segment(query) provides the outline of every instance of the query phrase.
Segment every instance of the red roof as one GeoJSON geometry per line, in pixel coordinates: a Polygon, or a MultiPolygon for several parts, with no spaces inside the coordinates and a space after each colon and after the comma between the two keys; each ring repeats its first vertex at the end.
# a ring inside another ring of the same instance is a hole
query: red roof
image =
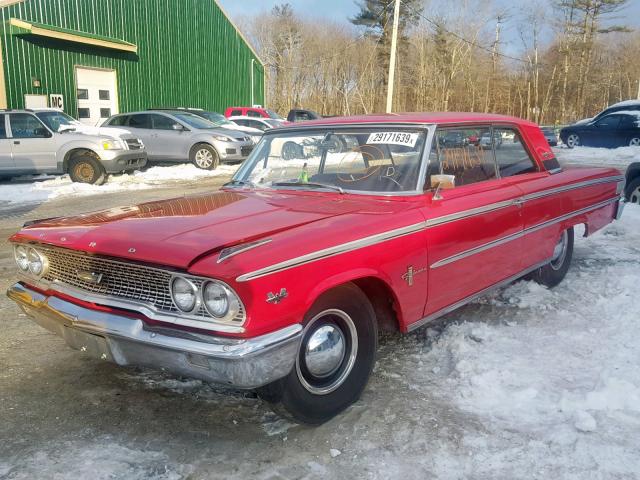
{"type": "Polygon", "coordinates": [[[305,121],[303,125],[320,125],[354,123],[418,123],[433,124],[456,123],[501,122],[510,123],[525,124],[536,126],[534,123],[519,118],[504,115],[481,113],[459,112],[414,112],[410,113],[372,114],[367,115],[336,117],[332,117],[309,121],[305,121]]]}

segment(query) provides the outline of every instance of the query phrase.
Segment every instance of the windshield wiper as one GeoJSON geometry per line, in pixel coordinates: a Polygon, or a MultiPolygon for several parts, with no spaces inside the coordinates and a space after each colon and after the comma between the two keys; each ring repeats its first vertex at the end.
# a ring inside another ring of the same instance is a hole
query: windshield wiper
{"type": "Polygon", "coordinates": [[[271,184],[274,186],[282,186],[301,187],[299,186],[314,188],[324,188],[333,190],[337,191],[342,194],[346,193],[341,187],[333,185],[313,182],[276,182],[271,184]]]}
{"type": "Polygon", "coordinates": [[[256,184],[250,181],[242,180],[232,180],[222,185],[223,187],[234,186],[249,186],[255,188],[256,184]]]}

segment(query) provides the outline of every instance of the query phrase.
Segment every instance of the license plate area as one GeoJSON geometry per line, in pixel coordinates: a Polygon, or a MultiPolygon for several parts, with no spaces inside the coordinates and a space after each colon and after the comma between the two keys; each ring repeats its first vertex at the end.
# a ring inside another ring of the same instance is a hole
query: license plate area
{"type": "Polygon", "coordinates": [[[99,335],[87,333],[73,328],[65,327],[64,337],[69,346],[91,357],[114,362],[107,340],[103,337],[99,335]]]}

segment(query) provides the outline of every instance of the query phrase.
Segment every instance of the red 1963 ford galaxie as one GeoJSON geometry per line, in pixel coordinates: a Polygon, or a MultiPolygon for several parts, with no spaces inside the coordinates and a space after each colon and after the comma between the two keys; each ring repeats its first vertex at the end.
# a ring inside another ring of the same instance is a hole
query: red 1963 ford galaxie
{"type": "Polygon", "coordinates": [[[31,223],[12,237],[20,281],[7,292],[35,322],[63,337],[70,346],[121,365],[144,365],[245,389],[255,389],[268,401],[279,402],[297,420],[309,423],[324,422],[354,402],[365,388],[375,361],[379,328],[409,333],[490,290],[526,276],[551,288],[563,279],[571,263],[575,225],[583,224],[589,236],[621,214],[624,180],[617,170],[602,168],[561,168],[537,125],[515,118],[482,114],[451,113],[387,115],[323,119],[269,131],[222,191],[31,223]],[[479,145],[474,139],[487,137],[489,141],[479,145]]]}

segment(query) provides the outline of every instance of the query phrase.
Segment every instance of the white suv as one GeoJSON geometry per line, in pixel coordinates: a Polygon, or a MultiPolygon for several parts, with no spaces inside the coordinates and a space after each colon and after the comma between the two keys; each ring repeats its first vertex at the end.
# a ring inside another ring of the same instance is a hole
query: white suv
{"type": "Polygon", "coordinates": [[[143,167],[147,161],[147,155],[143,143],[126,130],[102,129],[84,126],[71,117],[59,111],[51,109],[40,110],[0,110],[0,177],[8,177],[27,174],[59,174],[68,173],[73,181],[86,183],[103,184],[108,174],[133,170],[143,167]]]}

